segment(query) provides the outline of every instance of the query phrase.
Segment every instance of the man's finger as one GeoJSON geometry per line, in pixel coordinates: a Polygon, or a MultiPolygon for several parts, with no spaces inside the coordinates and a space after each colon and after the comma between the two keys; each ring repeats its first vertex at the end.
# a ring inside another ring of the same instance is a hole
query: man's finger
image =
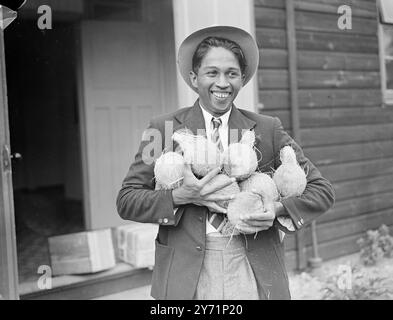
{"type": "Polygon", "coordinates": [[[236,180],[235,178],[231,178],[229,179],[225,179],[225,181],[221,181],[215,185],[204,186],[201,191],[201,195],[204,196],[210,194],[211,194],[228,186],[237,181],[236,180]]]}
{"type": "Polygon", "coordinates": [[[205,206],[208,207],[211,212],[214,212],[226,214],[227,212],[228,211],[224,208],[220,206],[214,202],[210,202],[210,201],[205,203],[205,206]]]}
{"type": "Polygon", "coordinates": [[[272,220],[274,219],[274,215],[275,214],[268,212],[264,213],[248,214],[247,214],[241,217],[242,220],[247,222],[252,220],[259,221],[267,221],[272,220]]]}
{"type": "Polygon", "coordinates": [[[259,228],[265,228],[265,229],[269,228],[273,225],[273,221],[271,220],[262,221],[258,220],[248,220],[243,222],[252,227],[259,228]]]}
{"type": "Polygon", "coordinates": [[[229,195],[215,194],[213,193],[203,198],[207,201],[227,201],[231,200],[235,198],[235,194],[229,195]]]}
{"type": "Polygon", "coordinates": [[[241,232],[248,234],[250,234],[265,230],[269,229],[267,228],[269,227],[260,227],[250,226],[242,224],[242,225],[237,226],[237,229],[241,232]]]}
{"type": "Polygon", "coordinates": [[[204,185],[208,182],[214,177],[221,171],[221,167],[216,167],[218,168],[213,169],[206,174],[202,179],[200,179],[201,184],[204,185]]]}

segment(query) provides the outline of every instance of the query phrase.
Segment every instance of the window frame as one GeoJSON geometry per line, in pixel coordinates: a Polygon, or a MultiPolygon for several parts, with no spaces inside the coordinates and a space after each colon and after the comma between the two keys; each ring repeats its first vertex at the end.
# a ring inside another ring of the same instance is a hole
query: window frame
{"type": "MultiPolygon", "coordinates": [[[[380,22],[378,28],[379,50],[380,67],[381,81],[381,85],[383,98],[383,102],[386,104],[393,105],[393,89],[388,89],[387,86],[387,79],[386,60],[392,60],[393,62],[393,56],[387,56],[385,52],[384,43],[385,37],[383,27],[384,24],[380,22]]],[[[393,23],[391,26],[392,26],[393,29],[393,23]]]]}
{"type": "Polygon", "coordinates": [[[378,20],[378,34],[379,54],[380,66],[381,84],[383,103],[386,105],[393,105],[393,89],[387,89],[387,79],[386,60],[390,60],[393,61],[393,55],[389,56],[385,53],[385,46],[384,48],[385,39],[384,26],[391,26],[393,29],[393,21],[385,21],[393,17],[393,13],[389,16],[384,14],[383,10],[387,8],[381,2],[385,0],[378,0],[377,4],[378,20]]]}

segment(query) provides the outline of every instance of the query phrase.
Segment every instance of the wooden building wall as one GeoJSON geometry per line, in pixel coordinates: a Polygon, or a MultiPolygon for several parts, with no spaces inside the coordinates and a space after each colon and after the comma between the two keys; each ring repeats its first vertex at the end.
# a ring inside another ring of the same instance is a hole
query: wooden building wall
{"type": "MultiPolygon", "coordinates": [[[[379,227],[383,223],[393,226],[393,106],[383,106],[380,79],[377,30],[378,22],[375,0],[294,0],[294,13],[296,30],[297,70],[300,140],[306,155],[333,184],[336,192],[336,204],[331,210],[317,220],[317,232],[320,256],[325,260],[359,251],[356,241],[365,230],[379,227]],[[352,30],[340,30],[337,25],[338,16],[337,9],[342,3],[352,7],[352,30]]],[[[286,34],[286,0],[255,0],[256,33],[261,59],[259,73],[259,98],[263,106],[259,112],[280,117],[286,130],[291,132],[290,85],[288,73],[288,54],[286,34]]],[[[296,243],[294,235],[285,240],[287,255],[287,267],[292,270],[296,265],[296,243]]],[[[304,233],[303,242],[306,247],[307,257],[311,257],[312,253],[310,227],[304,233]]]]}

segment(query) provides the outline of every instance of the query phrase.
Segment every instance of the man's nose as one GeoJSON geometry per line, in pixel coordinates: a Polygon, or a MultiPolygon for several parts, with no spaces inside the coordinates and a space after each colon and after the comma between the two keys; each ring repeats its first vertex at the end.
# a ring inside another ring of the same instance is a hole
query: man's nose
{"type": "Polygon", "coordinates": [[[221,88],[227,88],[229,85],[229,83],[225,74],[220,74],[216,82],[216,86],[220,87],[221,88]]]}

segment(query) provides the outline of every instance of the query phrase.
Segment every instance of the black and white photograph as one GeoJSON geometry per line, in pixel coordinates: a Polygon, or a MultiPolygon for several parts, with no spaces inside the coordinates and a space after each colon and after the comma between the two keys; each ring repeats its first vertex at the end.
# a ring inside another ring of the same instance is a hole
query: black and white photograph
{"type": "Polygon", "coordinates": [[[146,317],[243,316],[250,314],[251,300],[393,300],[393,0],[0,0],[0,300],[144,300],[140,307],[146,317]],[[189,301],[185,305],[173,301],[189,301]]]}

